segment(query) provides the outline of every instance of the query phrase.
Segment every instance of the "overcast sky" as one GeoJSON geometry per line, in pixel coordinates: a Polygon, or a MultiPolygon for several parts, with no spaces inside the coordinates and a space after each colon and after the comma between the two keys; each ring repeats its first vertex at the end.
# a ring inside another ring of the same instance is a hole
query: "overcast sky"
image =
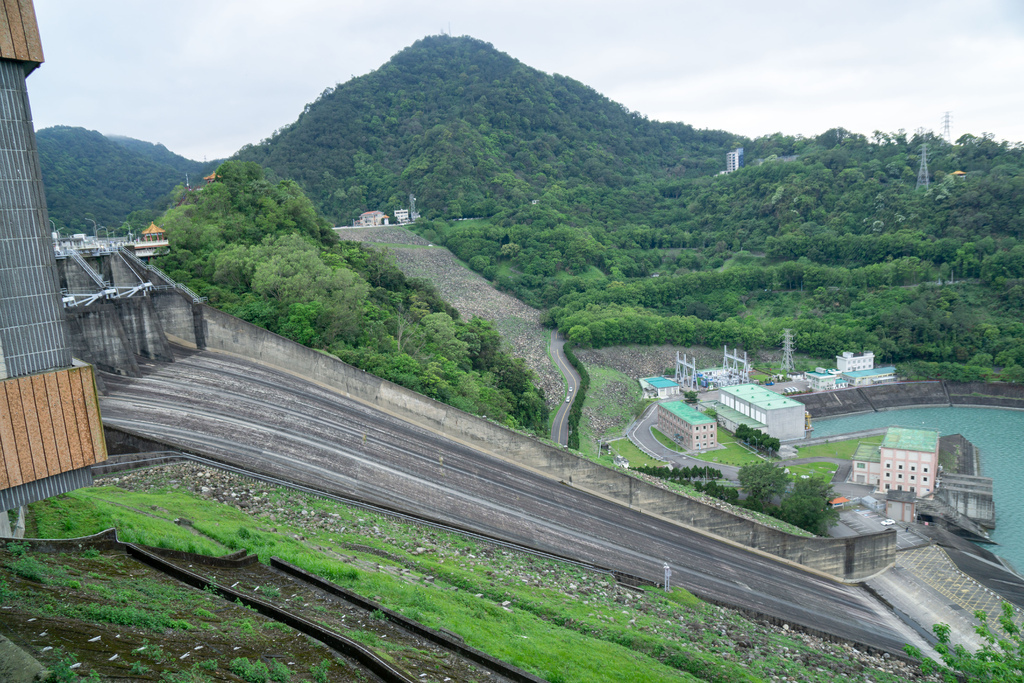
{"type": "Polygon", "coordinates": [[[178,0],[169,3],[126,0],[34,0],[46,61],[28,80],[36,128],[66,124],[163,144],[176,153],[199,160],[228,156],[244,144],[257,142],[293,120],[323,89],[373,70],[419,38],[440,32],[477,37],[533,68],[570,76],[649,118],[727,130],[751,137],[774,133],[814,135],[837,125],[863,134],[923,127],[941,133],[943,113],[952,111],[952,135],[992,133],[999,139],[1024,142],[1024,0],[784,0],[690,1],[514,0],[421,2],[386,0],[178,0]]]}

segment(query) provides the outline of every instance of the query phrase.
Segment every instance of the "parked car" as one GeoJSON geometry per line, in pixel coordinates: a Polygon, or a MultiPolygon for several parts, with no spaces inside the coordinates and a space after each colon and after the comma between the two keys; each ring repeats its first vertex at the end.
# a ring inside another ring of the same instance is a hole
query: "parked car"
{"type": "Polygon", "coordinates": [[[886,526],[896,525],[896,521],[890,518],[886,518],[881,521],[881,525],[886,526]]]}

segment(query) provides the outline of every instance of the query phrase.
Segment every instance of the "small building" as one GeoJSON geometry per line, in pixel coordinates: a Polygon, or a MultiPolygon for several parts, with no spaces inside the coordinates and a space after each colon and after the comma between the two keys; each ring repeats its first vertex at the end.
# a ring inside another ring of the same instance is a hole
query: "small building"
{"type": "Polygon", "coordinates": [[[652,397],[656,397],[659,399],[671,398],[680,394],[680,387],[675,381],[662,377],[650,377],[646,378],[641,378],[639,382],[645,398],[652,397]]]}
{"type": "Polygon", "coordinates": [[[938,432],[930,430],[889,427],[881,445],[860,444],[852,459],[853,483],[875,485],[879,494],[891,491],[907,491],[919,497],[929,495],[934,492],[938,466],[938,432]]]}
{"type": "Polygon", "coordinates": [[[387,215],[380,211],[369,211],[361,214],[355,224],[360,227],[370,227],[385,226],[389,224],[389,220],[387,215]]]}
{"type": "Polygon", "coordinates": [[[849,384],[845,377],[834,373],[829,372],[822,368],[818,368],[814,371],[805,373],[805,377],[809,380],[812,391],[827,391],[836,389],[847,388],[849,384]]]}
{"type": "Polygon", "coordinates": [[[848,498],[841,496],[835,498],[830,501],[830,506],[834,508],[843,508],[851,502],[848,498]]]}
{"type": "Polygon", "coordinates": [[[409,217],[409,211],[406,209],[398,209],[394,211],[396,223],[400,225],[408,224],[410,222],[409,217]]]}
{"type": "Polygon", "coordinates": [[[908,523],[912,523],[916,521],[916,498],[915,494],[909,491],[889,490],[886,495],[885,508],[887,517],[898,522],[908,523]]]}
{"type": "Polygon", "coordinates": [[[874,369],[874,353],[870,351],[864,351],[859,353],[845,352],[841,355],[836,357],[836,366],[841,373],[869,370],[874,369]]]}
{"type": "Polygon", "coordinates": [[[804,404],[760,386],[752,384],[733,385],[719,389],[719,404],[731,412],[721,411],[720,414],[726,422],[725,426],[729,429],[729,423],[737,424],[742,423],[765,432],[769,435],[782,441],[801,438],[805,435],[805,408],[804,404]]]}
{"type": "Polygon", "coordinates": [[[668,436],[688,450],[695,451],[704,451],[718,447],[717,434],[717,423],[715,419],[708,416],[682,401],[671,401],[658,404],[658,427],[661,432],[668,436]]]}
{"type": "Polygon", "coordinates": [[[896,382],[897,377],[896,370],[894,366],[889,366],[873,369],[848,372],[843,372],[842,376],[848,381],[850,386],[854,387],[871,386],[896,382]]]}

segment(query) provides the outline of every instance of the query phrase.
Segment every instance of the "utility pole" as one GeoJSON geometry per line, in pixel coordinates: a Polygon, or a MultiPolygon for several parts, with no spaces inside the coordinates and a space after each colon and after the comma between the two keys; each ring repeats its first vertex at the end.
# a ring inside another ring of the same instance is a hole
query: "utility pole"
{"type": "Polygon", "coordinates": [[[927,144],[922,142],[921,149],[921,157],[916,189],[920,189],[923,185],[928,190],[930,183],[927,162],[927,144]]]}

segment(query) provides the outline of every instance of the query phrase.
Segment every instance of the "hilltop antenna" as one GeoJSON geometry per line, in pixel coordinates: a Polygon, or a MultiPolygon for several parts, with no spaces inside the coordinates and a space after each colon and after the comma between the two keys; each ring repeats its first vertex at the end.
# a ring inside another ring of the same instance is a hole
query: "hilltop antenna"
{"type": "Polygon", "coordinates": [[[783,348],[783,353],[781,369],[783,374],[791,374],[795,369],[793,357],[793,338],[791,329],[784,329],[783,348]]]}
{"type": "Polygon", "coordinates": [[[949,144],[952,144],[951,131],[951,111],[945,111],[943,118],[943,134],[949,144]]]}
{"type": "Polygon", "coordinates": [[[923,186],[928,190],[930,183],[927,162],[927,144],[923,143],[921,146],[921,158],[916,188],[919,189],[923,186]]]}

